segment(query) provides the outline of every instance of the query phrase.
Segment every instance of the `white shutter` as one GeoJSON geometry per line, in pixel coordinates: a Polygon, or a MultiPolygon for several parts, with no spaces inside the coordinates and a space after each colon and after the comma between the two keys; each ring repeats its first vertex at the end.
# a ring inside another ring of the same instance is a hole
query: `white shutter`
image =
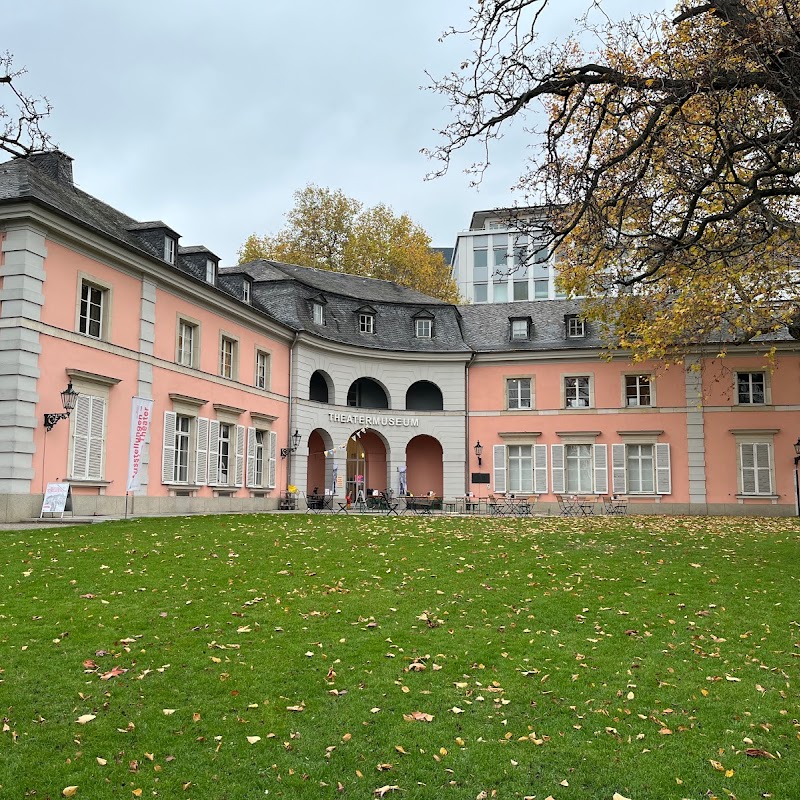
{"type": "Polygon", "coordinates": [[[594,491],[598,494],[608,494],[608,475],[607,444],[594,444],[593,449],[594,481],[594,491]]]}
{"type": "Polygon", "coordinates": [[[235,429],[236,433],[235,480],[236,487],[242,487],[244,483],[244,457],[245,435],[245,426],[237,425],[235,429]]]}
{"type": "Polygon", "coordinates": [[[754,494],[756,489],[755,472],[755,445],[751,443],[740,443],[740,450],[741,478],[742,494],[754,494]]]}
{"type": "Polygon", "coordinates": [[[552,492],[555,494],[563,494],[565,491],[565,452],[564,445],[555,444],[551,446],[551,452],[552,492]]]}
{"type": "Polygon", "coordinates": [[[506,493],[506,449],[505,445],[493,445],[493,452],[494,491],[498,493],[506,493]]]}
{"type": "Polygon", "coordinates": [[[671,494],[671,477],[670,448],[670,444],[655,444],[655,451],[656,490],[657,494],[671,494]]]}
{"type": "Polygon", "coordinates": [[[177,413],[170,411],[165,411],[164,416],[164,425],[162,455],[162,483],[172,483],[174,479],[175,451],[175,434],[177,413]]]}
{"type": "Polygon", "coordinates": [[[102,480],[103,472],[104,435],[105,427],[105,398],[91,396],[88,450],[88,467],[87,478],[102,480]]]}
{"type": "Polygon", "coordinates": [[[73,414],[73,456],[71,474],[74,478],[83,479],[88,477],[87,471],[89,444],[89,434],[91,399],[89,395],[79,393],[73,414]]]}
{"type": "Polygon", "coordinates": [[[247,462],[246,471],[247,487],[252,488],[256,486],[255,481],[255,461],[256,429],[252,427],[247,427],[247,462]]]}
{"type": "Polygon", "coordinates": [[[533,445],[534,494],[546,494],[548,486],[547,463],[547,445],[533,445]]]}
{"type": "Polygon", "coordinates": [[[200,417],[196,419],[197,427],[197,437],[195,467],[195,483],[198,485],[206,485],[208,478],[208,450],[209,428],[209,419],[200,417]]]}
{"type": "Polygon", "coordinates": [[[623,444],[612,444],[612,490],[614,494],[627,494],[626,466],[626,446],[623,444]]]}
{"type": "Polygon", "coordinates": [[[216,420],[209,420],[208,451],[208,484],[214,486],[218,484],[219,478],[219,433],[220,423],[216,420]]]}
{"type": "Polygon", "coordinates": [[[275,488],[276,483],[277,463],[276,465],[277,447],[277,433],[270,431],[268,436],[269,440],[268,474],[268,488],[275,488]]]}
{"type": "Polygon", "coordinates": [[[765,442],[754,444],[755,465],[757,493],[762,494],[772,494],[772,485],[770,463],[770,444],[765,442]]]}

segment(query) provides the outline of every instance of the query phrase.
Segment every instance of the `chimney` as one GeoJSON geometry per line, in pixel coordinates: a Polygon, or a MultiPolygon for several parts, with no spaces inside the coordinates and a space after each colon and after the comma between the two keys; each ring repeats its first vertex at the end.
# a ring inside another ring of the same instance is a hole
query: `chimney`
{"type": "Polygon", "coordinates": [[[62,185],[73,186],[72,158],[59,150],[54,150],[45,152],[29,154],[27,160],[53,180],[62,185]]]}

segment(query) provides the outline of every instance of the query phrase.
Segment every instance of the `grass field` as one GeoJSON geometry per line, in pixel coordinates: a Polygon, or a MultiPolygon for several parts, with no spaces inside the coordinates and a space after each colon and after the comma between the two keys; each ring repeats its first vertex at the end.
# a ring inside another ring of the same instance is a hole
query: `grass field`
{"type": "Polygon", "coordinates": [[[326,797],[606,799],[800,798],[800,527],[797,520],[687,518],[509,519],[364,518],[275,514],[159,519],[0,534],[0,795],[4,798],[204,798],[326,797]]]}

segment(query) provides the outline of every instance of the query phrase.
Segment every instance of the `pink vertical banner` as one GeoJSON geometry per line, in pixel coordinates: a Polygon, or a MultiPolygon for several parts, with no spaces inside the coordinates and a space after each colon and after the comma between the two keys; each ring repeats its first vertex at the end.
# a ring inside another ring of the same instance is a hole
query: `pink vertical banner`
{"type": "Polygon", "coordinates": [[[131,429],[131,441],[128,476],[126,493],[137,490],[141,486],[140,477],[140,472],[144,447],[149,428],[153,404],[152,400],[139,397],[132,397],[131,429]]]}

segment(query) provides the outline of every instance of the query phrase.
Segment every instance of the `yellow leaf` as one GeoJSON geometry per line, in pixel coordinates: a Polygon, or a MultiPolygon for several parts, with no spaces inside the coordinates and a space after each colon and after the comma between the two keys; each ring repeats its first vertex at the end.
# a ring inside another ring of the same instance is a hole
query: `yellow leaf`
{"type": "Polygon", "coordinates": [[[615,792],[613,796],[612,800],[629,800],[629,798],[627,798],[620,794],[615,792]]]}
{"type": "Polygon", "coordinates": [[[175,713],[175,709],[162,709],[162,713],[167,716],[173,715],[175,713]]]}
{"type": "Polygon", "coordinates": [[[103,758],[97,756],[96,760],[99,765],[104,766],[107,764],[107,760],[103,758]]]}
{"type": "Polygon", "coordinates": [[[345,733],[342,738],[342,740],[346,742],[350,740],[352,738],[352,734],[348,733],[345,733]]]}
{"type": "Polygon", "coordinates": [[[75,796],[78,790],[78,786],[66,786],[62,791],[62,795],[65,797],[70,798],[75,796]]]}
{"type": "Polygon", "coordinates": [[[568,787],[569,785],[568,781],[565,779],[560,782],[560,784],[561,786],[568,787]]]}
{"type": "Polygon", "coordinates": [[[404,755],[408,755],[407,751],[405,751],[403,747],[399,745],[395,746],[395,750],[399,753],[403,754],[404,755]]]}
{"type": "Polygon", "coordinates": [[[86,724],[96,718],[96,715],[90,714],[86,714],[79,717],[76,721],[79,724],[86,724]]]}
{"type": "Polygon", "coordinates": [[[724,772],[725,770],[724,766],[718,761],[712,759],[711,758],[710,763],[715,770],[724,772]]]}
{"type": "Polygon", "coordinates": [[[729,778],[733,776],[735,773],[736,772],[732,769],[727,769],[725,772],[725,776],[729,778]]]}
{"type": "Polygon", "coordinates": [[[250,744],[254,744],[260,741],[262,737],[258,736],[249,736],[248,735],[247,740],[250,744]]]}
{"type": "Polygon", "coordinates": [[[141,797],[143,789],[142,791],[141,787],[136,789],[132,790],[132,794],[136,797],[141,797]]]}

